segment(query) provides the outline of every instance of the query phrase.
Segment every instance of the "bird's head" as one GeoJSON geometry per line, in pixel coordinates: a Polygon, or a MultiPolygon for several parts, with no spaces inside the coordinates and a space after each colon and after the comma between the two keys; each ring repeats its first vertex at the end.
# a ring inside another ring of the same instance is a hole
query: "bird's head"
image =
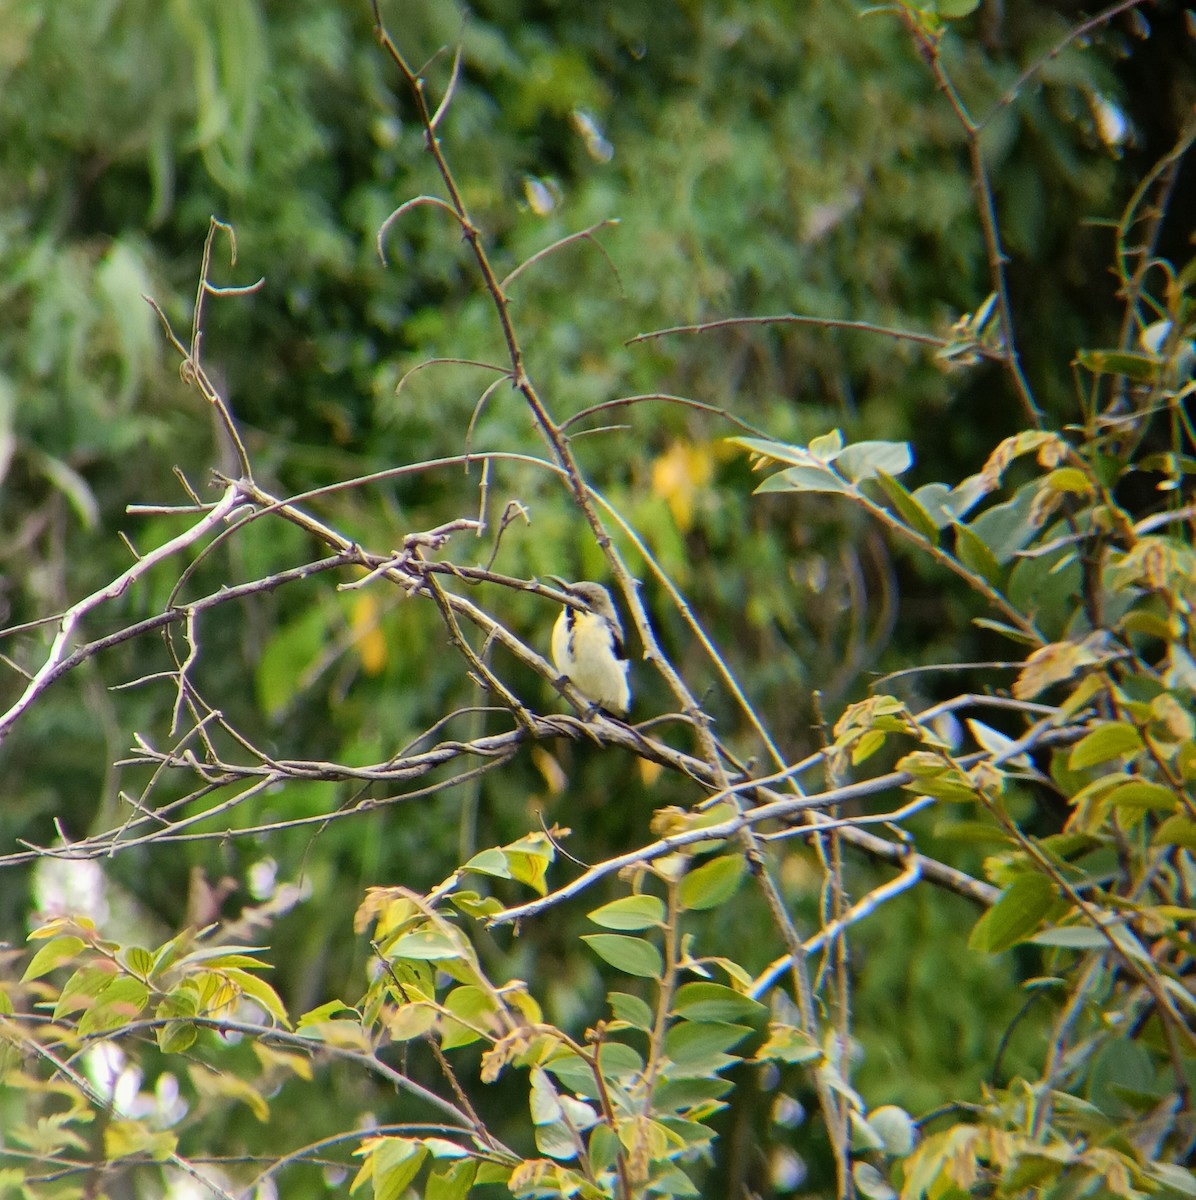
{"type": "Polygon", "coordinates": [[[588,610],[618,625],[618,618],[608,590],[603,586],[593,582],[585,581],[570,583],[556,576],[546,577],[588,610]]]}

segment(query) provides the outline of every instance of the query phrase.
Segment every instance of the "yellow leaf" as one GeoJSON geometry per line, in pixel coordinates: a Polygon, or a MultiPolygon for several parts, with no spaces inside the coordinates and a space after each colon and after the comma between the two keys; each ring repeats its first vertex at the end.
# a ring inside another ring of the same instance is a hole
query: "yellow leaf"
{"type": "Polygon", "coordinates": [[[269,1108],[266,1100],[251,1084],[228,1072],[211,1070],[195,1062],[188,1069],[189,1077],[201,1098],[234,1100],[246,1104],[257,1120],[265,1123],[269,1118],[269,1108]]]}
{"type": "Polygon", "coordinates": [[[686,533],[692,525],[694,504],[698,492],[708,484],[713,474],[713,456],[708,446],[696,445],[678,440],[673,443],[665,453],[654,460],[652,467],[652,492],[667,503],[679,530],[686,533]]]}
{"type": "Polygon", "coordinates": [[[363,592],[358,595],[351,611],[351,625],[353,632],[353,643],[361,661],[363,671],[369,676],[376,676],[385,669],[388,659],[388,649],[385,637],[380,627],[380,605],[377,597],[372,592],[363,592]]]}
{"type": "Polygon", "coordinates": [[[558,796],[564,791],[567,784],[567,776],[556,758],[549,752],[541,747],[537,746],[532,748],[532,761],[544,779],[549,792],[553,796],[558,796]]]}
{"type": "Polygon", "coordinates": [[[644,758],[638,758],[637,763],[642,782],[645,787],[651,788],[660,776],[663,770],[663,765],[644,758]]]}

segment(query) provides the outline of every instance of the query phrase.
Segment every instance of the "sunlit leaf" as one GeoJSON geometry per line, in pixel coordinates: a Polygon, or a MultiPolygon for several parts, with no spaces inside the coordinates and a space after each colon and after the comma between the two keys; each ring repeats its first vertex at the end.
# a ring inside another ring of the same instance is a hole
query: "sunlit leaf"
{"type": "Polygon", "coordinates": [[[109,1162],[134,1156],[144,1156],[154,1161],[165,1161],[176,1151],[177,1139],[168,1131],[155,1130],[139,1120],[119,1119],[111,1122],[104,1127],[104,1157],[109,1162]]]}
{"type": "Polygon", "coordinates": [[[863,441],[849,444],[835,457],[834,462],[837,471],[855,484],[875,478],[883,473],[887,478],[892,479],[905,473],[912,466],[913,458],[909,444],[905,442],[863,441]]]}
{"type": "Polygon", "coordinates": [[[423,1200],[465,1200],[476,1179],[479,1165],[473,1161],[456,1162],[441,1171],[432,1172],[428,1177],[423,1194],[423,1200]]]}
{"type": "Polygon", "coordinates": [[[704,910],[723,904],[738,890],[746,871],[746,863],[741,855],[719,857],[688,872],[681,882],[679,896],[681,906],[688,910],[704,910]]]}
{"type": "Polygon", "coordinates": [[[494,1025],[498,1008],[493,998],[483,989],[466,985],[452,990],[445,999],[444,1006],[457,1020],[443,1022],[441,1036],[441,1047],[446,1050],[469,1044],[479,1039],[484,1031],[494,1025]]]}
{"type": "Polygon", "coordinates": [[[846,493],[850,492],[850,485],[828,467],[819,465],[802,465],[788,468],[769,477],[755,489],[757,494],[776,492],[801,492],[846,493]]]}
{"type": "Polygon", "coordinates": [[[115,978],[100,991],[93,1006],[85,1012],[79,1023],[79,1034],[88,1035],[110,1031],[131,1023],[142,1015],[149,999],[148,987],[142,981],[126,976],[115,978]]]}
{"type": "Polygon", "coordinates": [[[1100,725],[1082,738],[1072,749],[1068,763],[1072,770],[1082,770],[1118,758],[1135,755],[1145,747],[1141,735],[1135,727],[1125,722],[1108,722],[1100,725]]]}
{"type": "Polygon", "coordinates": [[[657,896],[642,894],[619,898],[588,913],[589,920],[604,928],[629,931],[646,929],[661,926],[665,919],[665,905],[657,896]]]}
{"type": "Polygon", "coordinates": [[[56,938],[38,949],[22,976],[22,981],[26,982],[39,978],[72,961],[85,945],[82,939],[72,934],[56,938]]]}
{"type": "Polygon", "coordinates": [[[416,1140],[396,1137],[387,1137],[378,1140],[372,1149],[371,1156],[373,1164],[373,1200],[400,1200],[409,1185],[418,1173],[428,1155],[426,1148],[416,1140]]]}

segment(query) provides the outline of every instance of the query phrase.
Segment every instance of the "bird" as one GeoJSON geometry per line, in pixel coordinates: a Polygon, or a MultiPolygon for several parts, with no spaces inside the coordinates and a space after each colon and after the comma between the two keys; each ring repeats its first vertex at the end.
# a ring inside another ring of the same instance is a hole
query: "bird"
{"type": "Polygon", "coordinates": [[[548,577],[581,606],[566,606],[553,627],[551,650],[556,669],[597,709],[601,708],[616,716],[624,717],[630,709],[629,666],[624,646],[622,625],[607,589],[600,584],[585,581],[570,583],[554,576],[548,577]]]}

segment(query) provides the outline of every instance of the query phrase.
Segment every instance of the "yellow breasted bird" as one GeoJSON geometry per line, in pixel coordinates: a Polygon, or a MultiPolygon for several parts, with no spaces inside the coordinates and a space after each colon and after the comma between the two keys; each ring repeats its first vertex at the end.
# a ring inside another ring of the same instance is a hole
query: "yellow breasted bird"
{"type": "Polygon", "coordinates": [[[624,646],[622,625],[606,588],[594,582],[569,583],[556,577],[548,577],[583,607],[566,606],[556,621],[552,635],[552,656],[557,669],[592,704],[620,717],[625,716],[630,707],[629,666],[624,646]]]}

